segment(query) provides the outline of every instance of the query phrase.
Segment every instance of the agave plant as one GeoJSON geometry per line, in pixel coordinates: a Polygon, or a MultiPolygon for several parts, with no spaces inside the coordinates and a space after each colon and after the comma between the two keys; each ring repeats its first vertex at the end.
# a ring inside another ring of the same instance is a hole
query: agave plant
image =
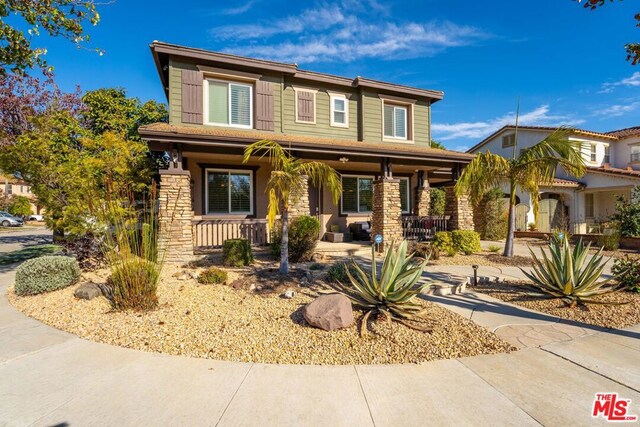
{"type": "Polygon", "coordinates": [[[585,246],[580,239],[572,250],[568,238],[565,234],[561,239],[551,239],[549,255],[542,249],[542,260],[529,248],[533,258],[533,270],[529,272],[521,268],[522,272],[533,282],[533,286],[540,290],[543,295],[562,299],[567,305],[574,306],[579,303],[604,303],[594,298],[595,297],[619,291],[621,287],[611,286],[605,286],[616,277],[615,276],[606,280],[598,281],[608,260],[604,260],[601,247],[587,262],[587,256],[589,252],[590,244],[585,246]]]}
{"type": "Polygon", "coordinates": [[[430,327],[407,322],[424,320],[424,307],[413,300],[429,285],[417,283],[421,277],[427,262],[426,258],[417,264],[412,254],[407,255],[407,242],[403,241],[396,249],[392,243],[385,253],[384,261],[379,276],[377,269],[374,249],[372,245],[372,253],[371,272],[367,273],[352,259],[350,268],[345,263],[345,271],[352,287],[348,287],[340,283],[344,294],[356,305],[366,310],[361,327],[361,336],[366,333],[368,319],[373,314],[380,314],[385,316],[388,321],[395,320],[415,329],[426,331],[431,331],[430,327]]]}

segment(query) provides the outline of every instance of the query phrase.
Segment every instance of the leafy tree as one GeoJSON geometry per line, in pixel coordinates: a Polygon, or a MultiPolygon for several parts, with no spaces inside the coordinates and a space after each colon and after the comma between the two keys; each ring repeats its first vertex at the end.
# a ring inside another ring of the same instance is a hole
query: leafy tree
{"type": "Polygon", "coordinates": [[[338,203],[342,190],[341,180],[339,175],[335,170],[325,163],[316,161],[305,161],[296,158],[276,142],[269,140],[261,140],[250,145],[245,149],[243,163],[248,162],[252,156],[269,157],[272,169],[270,178],[266,185],[266,191],[269,197],[268,218],[269,225],[273,226],[276,215],[280,212],[282,225],[281,238],[281,245],[280,274],[288,275],[289,263],[288,247],[289,243],[289,211],[290,203],[296,203],[298,195],[296,190],[304,179],[309,179],[313,185],[317,187],[328,186],[334,198],[334,203],[338,203]]]}
{"type": "Polygon", "coordinates": [[[32,213],[30,199],[24,196],[17,195],[10,198],[8,205],[8,212],[15,216],[22,217],[26,217],[32,213]]]}
{"type": "Polygon", "coordinates": [[[635,186],[632,191],[631,197],[630,201],[621,196],[618,197],[616,204],[616,214],[612,215],[612,219],[618,222],[620,235],[626,237],[636,237],[640,236],[640,186],[635,186]]]}
{"type": "Polygon", "coordinates": [[[539,186],[552,185],[558,166],[573,176],[579,177],[585,174],[585,166],[580,143],[567,140],[569,135],[574,131],[570,128],[561,127],[540,142],[523,150],[516,157],[517,149],[517,125],[516,128],[516,141],[513,147],[513,157],[509,159],[490,152],[479,153],[463,171],[455,187],[457,195],[468,194],[472,203],[477,204],[488,191],[506,182],[509,184],[509,210],[507,239],[504,250],[504,256],[512,257],[513,253],[513,243],[515,227],[515,217],[516,191],[518,187],[522,190],[530,194],[535,216],[538,212],[539,186]]]}
{"type": "MultiPolygon", "coordinates": [[[[624,46],[627,52],[627,60],[631,61],[632,65],[640,64],[640,43],[629,43],[624,46]]],[[[607,0],[583,0],[574,0],[580,3],[584,3],[584,7],[591,10],[595,10],[599,7],[604,6],[607,2],[607,0]]],[[[637,22],[636,26],[640,28],[640,13],[637,13],[634,17],[637,22]]],[[[609,0],[609,2],[614,2],[617,0],[609,0]]]]}
{"type": "Polygon", "coordinates": [[[501,188],[494,188],[486,193],[483,197],[478,207],[478,230],[482,238],[488,240],[501,240],[505,238],[507,234],[507,219],[505,215],[504,202],[504,194],[501,188]]]}
{"type": "Polygon", "coordinates": [[[432,139],[430,142],[430,147],[433,148],[442,149],[446,149],[446,148],[441,142],[432,139]]]}
{"type": "Polygon", "coordinates": [[[45,74],[50,75],[53,69],[49,66],[44,57],[47,52],[46,48],[33,46],[32,41],[43,33],[47,34],[52,37],[61,37],[74,43],[79,47],[88,42],[90,38],[86,33],[84,27],[88,23],[96,26],[100,19],[95,2],[91,0],[0,0],[0,75],[7,75],[9,70],[22,75],[26,70],[38,67],[42,69],[45,74]],[[19,27],[28,27],[26,32],[19,27]]]}
{"type": "Polygon", "coordinates": [[[137,98],[127,98],[125,88],[103,88],[87,92],[81,99],[86,107],[82,114],[87,126],[96,136],[108,131],[130,140],[141,141],[138,131],[139,126],[156,122],[168,121],[168,112],[165,105],[152,100],[143,103],[137,98]]]}

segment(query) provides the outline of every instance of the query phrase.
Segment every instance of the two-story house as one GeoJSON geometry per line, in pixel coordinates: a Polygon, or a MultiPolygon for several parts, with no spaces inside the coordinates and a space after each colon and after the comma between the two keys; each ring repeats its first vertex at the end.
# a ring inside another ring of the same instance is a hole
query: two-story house
{"type": "Polygon", "coordinates": [[[345,229],[354,222],[370,221],[373,234],[381,234],[386,241],[402,238],[402,215],[428,215],[428,186],[443,186],[449,189],[449,227],[471,227],[466,200],[453,198],[452,185],[461,170],[474,156],[430,147],[431,105],[443,98],[443,92],[416,88],[358,77],[348,78],[298,69],[297,65],[243,57],[157,42],[150,47],[169,104],[170,114],[169,123],[157,123],[141,127],[139,131],[152,150],[168,152],[171,158],[170,167],[160,172],[161,228],[176,248],[168,257],[176,257],[194,247],[218,247],[226,238],[247,237],[254,243],[263,243],[267,240],[266,219],[268,202],[264,187],[272,171],[267,159],[253,159],[244,165],[242,158],[244,148],[255,141],[269,139],[281,143],[297,158],[323,161],[335,168],[341,175],[343,189],[340,203],[334,204],[329,192],[310,187],[295,211],[318,216],[324,233],[333,225],[345,229]]]}
{"type": "MultiPolygon", "coordinates": [[[[605,220],[615,213],[615,203],[619,196],[630,197],[632,188],[640,184],[640,126],[603,133],[576,129],[568,139],[581,143],[582,152],[588,172],[580,178],[571,177],[559,169],[553,186],[541,189],[539,215],[536,222],[531,207],[531,201],[528,195],[519,191],[516,212],[516,229],[525,231],[529,223],[535,223],[538,230],[548,232],[554,228],[569,225],[573,233],[597,233],[602,231],[599,223],[605,220]]],[[[474,153],[489,151],[506,157],[512,157],[514,153],[515,137],[515,126],[507,125],[495,132],[467,151],[474,153]]],[[[538,143],[558,128],[521,125],[518,129],[516,152],[538,143]]]]}

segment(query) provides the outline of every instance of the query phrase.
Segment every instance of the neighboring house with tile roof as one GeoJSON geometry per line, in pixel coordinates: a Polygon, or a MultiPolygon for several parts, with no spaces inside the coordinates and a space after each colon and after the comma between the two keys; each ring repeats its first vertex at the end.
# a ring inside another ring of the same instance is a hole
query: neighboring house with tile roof
{"type": "Polygon", "coordinates": [[[334,203],[328,190],[309,187],[293,209],[298,214],[315,215],[320,221],[322,234],[336,228],[346,234],[351,229],[362,237],[361,230],[371,228],[371,236],[381,233],[385,242],[404,237],[407,230],[424,234],[443,226],[445,218],[432,222],[411,222],[408,218],[429,216],[429,186],[443,186],[449,194],[448,228],[473,228],[471,210],[466,198],[455,198],[453,186],[462,169],[475,157],[467,153],[431,148],[431,105],[444,97],[441,91],[417,88],[359,77],[349,78],[302,70],[295,65],[244,57],[158,42],[149,46],[169,104],[169,122],[140,126],[139,133],[152,150],[170,153],[171,161],[168,169],[160,171],[161,232],[172,244],[168,257],[176,260],[198,248],[218,247],[228,238],[244,237],[255,243],[265,243],[269,237],[266,226],[268,200],[264,189],[272,171],[268,160],[253,158],[245,164],[242,160],[243,148],[263,138],[279,142],[298,158],[325,162],[341,173],[343,190],[339,203],[334,203]]]}
{"type": "MultiPolygon", "coordinates": [[[[630,197],[632,188],[640,183],[640,126],[601,133],[580,129],[576,129],[568,139],[582,143],[582,151],[587,167],[587,172],[582,178],[568,177],[563,171],[559,170],[553,186],[542,189],[541,194],[540,214],[536,224],[540,231],[550,231],[568,220],[574,233],[596,232],[600,230],[598,224],[612,215],[615,211],[615,203],[618,196],[630,197]],[[566,183],[573,182],[573,186],[566,183]]],[[[490,152],[507,157],[513,157],[516,127],[512,125],[507,125],[498,130],[468,150],[469,153],[490,152]]],[[[527,126],[518,126],[517,152],[542,140],[556,130],[556,127],[527,126]]],[[[526,194],[518,192],[519,203],[517,225],[518,230],[526,230],[527,224],[535,222],[529,198],[526,194]]]]}
{"type": "Polygon", "coordinates": [[[31,200],[31,208],[32,214],[40,214],[40,208],[36,203],[35,195],[31,191],[31,186],[27,183],[13,176],[0,175],[0,197],[10,198],[16,196],[24,196],[31,200]]]}

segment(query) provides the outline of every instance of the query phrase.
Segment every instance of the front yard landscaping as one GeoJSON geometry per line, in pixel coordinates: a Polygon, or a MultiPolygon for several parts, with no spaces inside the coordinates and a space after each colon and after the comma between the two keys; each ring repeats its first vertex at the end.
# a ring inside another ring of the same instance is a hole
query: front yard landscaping
{"type": "MultiPolygon", "coordinates": [[[[300,264],[293,268],[289,280],[281,283],[271,269],[273,264],[257,260],[253,266],[238,268],[223,268],[228,274],[226,284],[202,285],[196,279],[212,262],[201,262],[189,267],[165,266],[158,287],[158,308],[147,312],[131,311],[114,311],[107,298],[101,297],[90,300],[80,300],[74,297],[75,286],[52,292],[21,298],[10,288],[8,296],[12,304],[22,312],[47,324],[88,339],[136,349],[196,357],[248,362],[302,364],[357,364],[418,363],[431,360],[513,351],[512,346],[473,322],[423,299],[418,299],[434,327],[431,333],[420,332],[396,322],[374,321],[369,323],[369,333],[363,338],[358,331],[364,312],[354,309],[355,324],[347,328],[329,332],[309,326],[302,316],[302,308],[322,292],[331,291],[333,286],[323,280],[329,268],[320,269],[318,265],[300,264]],[[284,298],[285,290],[294,291],[293,298],[284,298]]],[[[87,282],[106,283],[109,271],[104,269],[82,275],[79,285],[87,282]]]]}
{"type": "Polygon", "coordinates": [[[482,282],[477,286],[472,286],[470,290],[484,293],[490,296],[512,304],[518,305],[529,309],[566,319],[607,328],[624,328],[640,323],[640,293],[624,291],[599,296],[598,300],[604,303],[615,303],[611,305],[596,304],[578,305],[574,307],[569,306],[559,299],[552,299],[526,295],[527,293],[536,292],[536,288],[525,282],[482,282]],[[629,302],[630,303],[619,305],[615,304],[629,302]]]}

